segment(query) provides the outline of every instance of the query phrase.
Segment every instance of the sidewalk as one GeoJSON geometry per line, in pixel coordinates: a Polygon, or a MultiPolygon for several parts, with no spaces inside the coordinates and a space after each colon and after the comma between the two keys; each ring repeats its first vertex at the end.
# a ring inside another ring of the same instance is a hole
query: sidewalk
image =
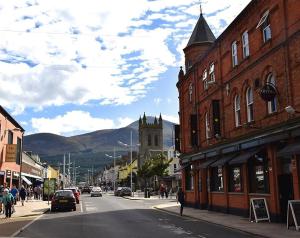
{"type": "Polygon", "coordinates": [[[151,198],[146,198],[144,197],[144,193],[142,192],[139,193],[135,192],[133,197],[129,196],[125,196],[122,198],[133,200],[158,200],[175,201],[176,199],[176,195],[169,196],[168,198],[162,198],[158,195],[153,195],[149,197],[151,198]]]}
{"type": "MultiPolygon", "coordinates": [[[[189,217],[216,224],[235,229],[256,235],[271,238],[281,238],[285,237],[292,238],[300,238],[300,232],[297,232],[294,227],[291,227],[290,230],[287,229],[286,224],[277,223],[261,222],[259,223],[251,222],[246,218],[238,216],[216,212],[185,207],[183,211],[183,215],[189,217]]],[[[154,208],[179,215],[179,205],[173,202],[168,203],[154,206],[154,208]]]]}
{"type": "Polygon", "coordinates": [[[16,206],[15,207],[16,212],[13,214],[12,215],[11,219],[5,219],[4,220],[5,216],[4,214],[0,214],[0,224],[10,222],[18,218],[21,218],[33,216],[37,216],[42,214],[49,210],[50,206],[49,204],[48,206],[48,201],[36,200],[28,200],[28,202],[24,202],[24,207],[19,200],[16,206]]]}

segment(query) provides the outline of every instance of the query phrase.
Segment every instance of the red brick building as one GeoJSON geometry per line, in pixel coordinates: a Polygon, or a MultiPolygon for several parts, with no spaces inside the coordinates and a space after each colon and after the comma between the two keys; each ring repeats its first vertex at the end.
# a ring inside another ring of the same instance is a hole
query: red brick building
{"type": "Polygon", "coordinates": [[[253,0],[246,7],[216,40],[202,14],[185,49],[185,72],[181,69],[179,73],[177,86],[179,91],[180,141],[183,186],[188,204],[192,206],[235,214],[249,215],[249,199],[255,197],[266,198],[272,220],[284,220],[286,216],[287,200],[300,199],[300,30],[300,0],[253,0]]]}

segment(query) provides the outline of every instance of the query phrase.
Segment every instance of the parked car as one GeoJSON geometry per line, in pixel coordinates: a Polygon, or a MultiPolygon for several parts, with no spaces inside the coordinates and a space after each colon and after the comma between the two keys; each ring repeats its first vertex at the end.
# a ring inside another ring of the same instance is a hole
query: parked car
{"type": "Polygon", "coordinates": [[[131,196],[131,189],[128,187],[118,187],[116,191],[114,193],[115,196],[131,196]]]}
{"type": "Polygon", "coordinates": [[[94,196],[98,196],[102,197],[102,189],[99,187],[93,187],[90,193],[92,198],[94,196]]]}
{"type": "Polygon", "coordinates": [[[84,186],[81,191],[82,195],[84,193],[90,193],[91,190],[89,186],[84,186]]]}
{"type": "Polygon", "coordinates": [[[73,193],[75,197],[77,205],[78,203],[79,205],[80,198],[80,194],[79,190],[75,187],[70,187],[72,188],[66,188],[63,190],[71,190],[73,193]]]}
{"type": "Polygon", "coordinates": [[[76,200],[72,190],[60,190],[56,191],[52,199],[51,204],[51,211],[61,210],[65,209],[69,210],[73,210],[76,211],[76,200]]]}

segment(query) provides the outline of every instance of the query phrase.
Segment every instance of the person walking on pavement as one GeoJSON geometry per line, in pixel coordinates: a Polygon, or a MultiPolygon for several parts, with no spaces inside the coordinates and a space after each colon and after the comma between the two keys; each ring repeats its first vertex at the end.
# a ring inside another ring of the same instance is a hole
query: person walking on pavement
{"type": "Polygon", "coordinates": [[[162,199],[164,198],[165,188],[163,184],[161,184],[160,189],[160,195],[162,199]]]}
{"type": "Polygon", "coordinates": [[[16,189],[16,185],[13,185],[13,188],[11,190],[11,195],[13,196],[14,200],[14,205],[18,204],[17,203],[18,193],[19,192],[17,188],[16,189]]]}
{"type": "Polygon", "coordinates": [[[168,198],[168,194],[169,190],[168,192],[168,186],[166,186],[165,189],[165,196],[167,200],[168,198]]]}
{"type": "Polygon", "coordinates": [[[180,215],[182,216],[184,204],[185,202],[185,196],[183,191],[182,188],[179,188],[178,192],[177,193],[177,204],[179,201],[180,205],[180,215]]]}
{"type": "Polygon", "coordinates": [[[3,210],[4,213],[4,208],[2,208],[2,206],[3,202],[2,204],[3,196],[4,188],[2,184],[0,187],[0,214],[1,214],[3,210]]]}
{"type": "Polygon", "coordinates": [[[14,198],[11,193],[10,193],[8,189],[4,189],[3,199],[3,203],[5,208],[5,215],[6,217],[4,218],[10,218],[12,213],[12,209],[14,201],[14,198]]]}
{"type": "Polygon", "coordinates": [[[23,185],[22,186],[19,193],[22,205],[23,207],[24,205],[24,200],[25,202],[27,192],[23,185]]]}

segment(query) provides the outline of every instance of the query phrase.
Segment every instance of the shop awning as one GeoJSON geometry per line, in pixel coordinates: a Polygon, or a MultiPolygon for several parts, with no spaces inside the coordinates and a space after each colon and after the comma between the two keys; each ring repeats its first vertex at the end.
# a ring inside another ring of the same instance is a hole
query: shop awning
{"type": "Polygon", "coordinates": [[[218,159],[210,159],[200,164],[198,168],[202,169],[205,168],[206,168],[216,161],[218,159]]]}
{"type": "Polygon", "coordinates": [[[228,162],[229,165],[235,164],[239,164],[246,163],[248,159],[249,159],[256,154],[262,149],[260,148],[258,148],[258,149],[246,151],[243,153],[242,153],[233,159],[228,162]]]}
{"type": "Polygon", "coordinates": [[[32,185],[32,182],[25,177],[26,176],[21,176],[22,180],[28,185],[32,185]]]}
{"type": "Polygon", "coordinates": [[[42,181],[43,181],[43,178],[42,178],[38,176],[26,173],[23,173],[22,171],[21,175],[24,176],[36,179],[42,181]]]}
{"type": "Polygon", "coordinates": [[[278,157],[283,156],[287,156],[295,154],[300,154],[300,142],[296,142],[291,144],[290,144],[285,147],[278,152],[277,155],[278,157]]]}
{"type": "Polygon", "coordinates": [[[236,157],[236,154],[230,154],[232,155],[228,155],[224,156],[216,161],[214,163],[210,164],[210,168],[211,167],[223,166],[224,165],[235,157],[236,157]]]}

